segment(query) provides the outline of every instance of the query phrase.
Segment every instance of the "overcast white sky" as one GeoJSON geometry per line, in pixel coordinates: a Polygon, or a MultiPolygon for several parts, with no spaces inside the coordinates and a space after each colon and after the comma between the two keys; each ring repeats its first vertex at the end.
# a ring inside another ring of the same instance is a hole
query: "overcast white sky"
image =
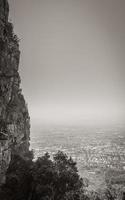
{"type": "Polygon", "coordinates": [[[86,121],[117,121],[115,122],[124,121],[125,115],[125,0],[9,0],[10,6],[10,18],[14,25],[15,31],[20,39],[21,60],[20,65],[20,71],[22,82],[22,89],[29,106],[29,110],[32,124],[39,123],[61,122],[86,123],[86,121]]]}

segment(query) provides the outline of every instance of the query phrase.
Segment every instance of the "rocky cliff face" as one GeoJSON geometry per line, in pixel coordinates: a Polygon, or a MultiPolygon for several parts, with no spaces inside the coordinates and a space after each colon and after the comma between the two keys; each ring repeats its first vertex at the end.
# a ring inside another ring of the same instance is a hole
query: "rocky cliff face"
{"type": "Polygon", "coordinates": [[[29,116],[27,106],[24,98],[21,92],[20,85],[20,77],[18,71],[20,55],[19,46],[19,42],[17,37],[14,33],[12,24],[8,20],[9,8],[7,0],[0,0],[0,174],[4,175],[13,154],[19,154],[23,156],[28,153],[29,149],[29,139],[30,129],[29,116]]]}

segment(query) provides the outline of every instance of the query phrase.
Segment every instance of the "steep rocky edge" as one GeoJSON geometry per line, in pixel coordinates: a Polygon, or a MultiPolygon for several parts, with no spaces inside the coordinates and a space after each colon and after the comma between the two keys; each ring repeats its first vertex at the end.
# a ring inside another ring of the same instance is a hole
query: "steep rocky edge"
{"type": "Polygon", "coordinates": [[[20,57],[19,42],[17,37],[13,31],[13,25],[8,21],[9,7],[7,0],[0,0],[0,183],[5,176],[5,173],[10,161],[13,154],[19,154],[24,157],[29,151],[29,146],[30,124],[30,120],[28,111],[26,103],[24,98],[21,92],[20,85],[20,78],[18,70],[20,57]]]}

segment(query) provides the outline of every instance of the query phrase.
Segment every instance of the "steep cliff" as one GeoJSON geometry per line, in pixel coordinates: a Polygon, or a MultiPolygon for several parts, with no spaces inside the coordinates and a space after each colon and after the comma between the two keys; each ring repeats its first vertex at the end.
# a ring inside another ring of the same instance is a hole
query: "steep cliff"
{"type": "Polygon", "coordinates": [[[0,0],[0,175],[4,175],[13,154],[19,154],[24,156],[28,153],[29,149],[29,140],[30,128],[29,115],[26,103],[24,98],[21,92],[20,85],[20,78],[18,70],[20,57],[19,42],[17,37],[13,31],[13,25],[8,21],[9,7],[7,0],[0,0]]]}

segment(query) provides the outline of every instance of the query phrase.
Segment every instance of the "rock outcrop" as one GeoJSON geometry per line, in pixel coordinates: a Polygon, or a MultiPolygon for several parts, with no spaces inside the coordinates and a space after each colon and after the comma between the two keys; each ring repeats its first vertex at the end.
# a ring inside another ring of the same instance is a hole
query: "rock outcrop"
{"type": "Polygon", "coordinates": [[[9,7],[7,0],[0,0],[0,181],[2,176],[4,177],[5,173],[10,161],[13,154],[19,154],[24,157],[29,151],[29,144],[30,124],[30,120],[28,111],[26,103],[21,91],[20,86],[20,78],[18,70],[20,57],[19,44],[18,37],[14,34],[13,29],[13,25],[8,21],[9,7]]]}

